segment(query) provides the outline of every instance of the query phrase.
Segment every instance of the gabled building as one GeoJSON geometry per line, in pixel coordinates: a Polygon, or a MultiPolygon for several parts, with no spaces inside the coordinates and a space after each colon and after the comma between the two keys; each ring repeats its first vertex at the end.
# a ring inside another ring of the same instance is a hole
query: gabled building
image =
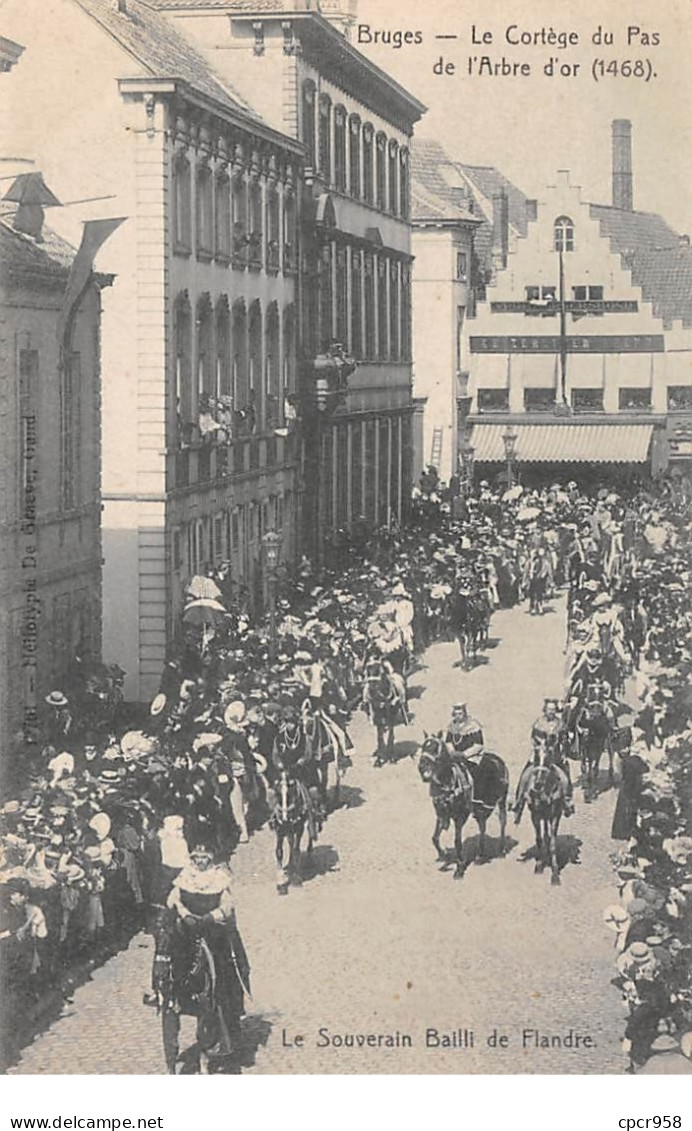
{"type": "Polygon", "coordinates": [[[100,313],[102,288],[110,285],[113,278],[88,271],[75,288],[75,249],[44,224],[44,207],[58,208],[59,203],[38,172],[19,176],[0,202],[0,507],[0,748],[6,753],[20,734],[26,742],[38,742],[46,693],[60,687],[77,650],[98,659],[100,651],[101,595],[100,411],[100,313]]]}
{"type": "Polygon", "coordinates": [[[266,122],[169,19],[140,0],[45,0],[38,20],[35,7],[20,0],[4,0],[3,27],[27,47],[20,64],[5,81],[13,109],[13,129],[65,200],[110,197],[105,205],[84,205],[88,215],[102,207],[128,218],[109,243],[109,266],[118,278],[104,303],[102,328],[103,382],[103,656],[127,670],[126,697],[143,701],[155,694],[188,579],[208,564],[230,559],[234,580],[254,594],[260,571],[261,538],[269,528],[283,531],[285,558],[297,554],[298,447],[284,408],[296,381],[298,242],[303,146],[266,122]],[[65,82],[67,59],[73,79],[65,82]]]}
{"type": "Polygon", "coordinates": [[[467,324],[472,435],[476,463],[488,474],[504,469],[508,455],[527,480],[571,473],[584,475],[588,464],[595,475],[655,474],[690,450],[683,419],[692,407],[692,255],[687,238],[680,238],[660,216],[633,209],[630,123],[620,120],[613,123],[613,204],[589,204],[563,171],[537,204],[530,204],[526,232],[508,245],[506,262],[500,266],[477,309],[475,321],[467,324]]]}
{"type": "Polygon", "coordinates": [[[150,0],[260,112],[265,120],[293,137],[305,150],[305,185],[301,208],[301,283],[300,346],[305,442],[305,535],[313,553],[362,520],[373,526],[404,518],[410,495],[412,468],[411,322],[412,262],[410,208],[410,142],[413,128],[425,109],[420,102],[355,49],[346,36],[356,14],[355,0],[150,0]],[[358,363],[346,386],[329,366],[334,345],[358,363]],[[319,384],[326,382],[325,397],[319,395],[319,384]]]}

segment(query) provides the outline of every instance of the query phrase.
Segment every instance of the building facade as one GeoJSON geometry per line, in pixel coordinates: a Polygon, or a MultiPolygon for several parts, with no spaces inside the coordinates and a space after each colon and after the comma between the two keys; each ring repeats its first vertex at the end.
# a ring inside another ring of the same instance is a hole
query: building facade
{"type": "Polygon", "coordinates": [[[20,0],[8,0],[3,15],[27,50],[11,76],[15,129],[67,199],[108,196],[107,211],[129,217],[109,243],[108,265],[118,276],[103,311],[103,450],[104,658],[126,668],[126,697],[144,701],[156,692],[167,647],[175,630],[184,591],[192,575],[214,562],[230,560],[238,588],[257,598],[262,533],[271,528],[283,530],[286,558],[298,553],[299,453],[285,403],[296,381],[298,234],[301,200],[302,146],[266,124],[165,17],[138,0],[48,0],[39,22],[20,0]],[[76,82],[65,85],[62,52],[69,54],[76,82]]]}
{"type": "Polygon", "coordinates": [[[483,221],[475,210],[475,203],[456,166],[437,142],[416,138],[412,147],[413,305],[414,396],[421,404],[421,426],[414,429],[414,479],[418,479],[424,467],[434,466],[444,482],[457,474],[460,417],[467,391],[468,369],[464,352],[466,318],[474,313],[474,290],[472,280],[475,232],[483,221]]]}
{"type": "Polygon", "coordinates": [[[509,455],[528,480],[591,467],[594,474],[656,474],[667,466],[671,456],[682,459],[683,444],[676,453],[670,445],[671,417],[679,422],[689,412],[692,394],[692,257],[689,246],[657,215],[633,210],[629,122],[613,123],[613,204],[589,204],[564,171],[529,212],[525,236],[519,236],[509,248],[505,267],[497,271],[468,328],[472,440],[476,462],[489,474],[505,467],[508,451],[504,437],[510,433],[509,455]]]}
{"type": "MultiPolygon", "coordinates": [[[[8,751],[17,735],[36,742],[45,694],[60,686],[77,650],[98,658],[100,651],[101,593],[100,431],[100,324],[101,288],[112,280],[91,274],[67,317],[66,303],[75,253],[72,247],[43,225],[41,200],[56,207],[58,202],[36,173],[19,179],[37,202],[25,205],[0,202],[0,337],[0,507],[0,746],[8,751]]],[[[16,201],[23,195],[12,186],[8,195],[16,201]]]]}
{"type": "Polygon", "coordinates": [[[299,339],[306,492],[304,512],[306,543],[316,557],[324,544],[363,519],[370,526],[403,519],[409,501],[412,471],[411,324],[412,269],[410,211],[410,143],[413,127],[425,107],[351,46],[346,34],[355,17],[355,3],[269,3],[151,0],[188,34],[209,60],[272,125],[298,140],[305,150],[305,184],[301,208],[301,262],[299,339]],[[322,398],[316,393],[320,372],[329,372],[329,355],[334,343],[358,365],[346,384],[322,398]]]}

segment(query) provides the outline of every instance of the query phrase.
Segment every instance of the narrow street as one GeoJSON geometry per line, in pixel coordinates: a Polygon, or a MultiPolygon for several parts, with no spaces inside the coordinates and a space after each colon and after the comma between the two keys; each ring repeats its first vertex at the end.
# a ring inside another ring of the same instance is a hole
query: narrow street
{"type": "MultiPolygon", "coordinates": [[[[471,867],[461,882],[437,867],[430,839],[434,824],[431,804],[412,757],[423,734],[447,725],[451,704],[462,699],[485,726],[486,743],[508,761],[513,789],[528,750],[528,733],[546,695],[563,693],[564,604],[561,598],[544,618],[530,618],[523,608],[494,614],[486,659],[470,674],[455,668],[456,646],[444,642],[429,649],[411,680],[413,722],[398,733],[397,762],[376,770],[371,763],[373,731],[360,714],[351,728],[356,747],[344,790],[345,805],[330,817],[311,861],[305,863],[303,884],[283,899],[276,894],[273,836],[265,829],[234,856],[238,919],[253,966],[253,1000],[247,1009],[245,1070],[257,1073],[619,1073],[625,1068],[620,1045],[624,1020],[618,992],[609,984],[614,972],[613,939],[601,920],[604,907],[613,900],[610,828],[615,794],[605,793],[589,807],[576,790],[577,814],[562,826],[562,886],[551,887],[549,874],[534,876],[533,859],[521,861],[533,838],[528,814],[517,828],[509,818],[510,849],[506,858],[471,867]],[[382,1041],[358,1041],[357,1035],[382,1034],[382,1041]],[[346,1047],[345,1035],[354,1035],[354,1047],[346,1047]]],[[[161,1073],[164,1069],[156,1011],[142,1005],[152,961],[151,941],[141,934],[79,990],[61,1018],[26,1050],[13,1073],[161,1073]]],[[[497,817],[490,822],[491,850],[497,852],[497,817]]],[[[194,1022],[186,1018],[184,1034],[192,1040],[194,1022]]],[[[475,825],[469,821],[464,835],[475,838],[475,825]]]]}

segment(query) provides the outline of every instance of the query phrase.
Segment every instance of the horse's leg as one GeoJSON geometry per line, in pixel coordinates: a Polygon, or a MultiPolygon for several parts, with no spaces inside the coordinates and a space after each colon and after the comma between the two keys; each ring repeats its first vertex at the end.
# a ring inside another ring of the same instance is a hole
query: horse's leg
{"type": "Polygon", "coordinates": [[[432,837],[432,841],[436,851],[437,860],[443,862],[446,866],[448,862],[447,855],[442,848],[440,840],[440,836],[442,829],[442,823],[439,817],[436,817],[435,829],[432,837]]]}
{"type": "Polygon", "coordinates": [[[534,827],[536,840],[536,858],[534,870],[535,875],[543,872],[545,864],[544,859],[544,841],[542,833],[542,822],[540,817],[532,812],[531,816],[534,827]]]}
{"type": "Polygon", "coordinates": [[[277,879],[276,884],[278,893],[282,895],[287,895],[289,876],[284,861],[285,834],[277,829],[276,851],[277,873],[277,879]]]}
{"type": "Polygon", "coordinates": [[[561,884],[557,855],[557,835],[560,818],[560,813],[556,818],[548,822],[550,859],[551,873],[551,885],[556,886],[561,884]]]}
{"type": "Polygon", "coordinates": [[[289,871],[290,881],[299,887],[302,883],[301,866],[301,855],[300,844],[304,828],[304,822],[298,826],[296,831],[291,833],[289,837],[290,850],[289,871]]]}
{"type": "Polygon", "coordinates": [[[387,752],[388,758],[393,753],[394,749],[394,725],[391,719],[388,723],[387,752]]]}
{"type": "Polygon", "coordinates": [[[382,752],[384,744],[384,728],[381,722],[379,720],[376,724],[377,745],[374,757],[375,757],[375,766],[381,766],[383,762],[382,756],[382,752]]]}
{"type": "Polygon", "coordinates": [[[180,1018],[178,1014],[172,1010],[164,1008],[162,1015],[162,1034],[165,1062],[169,1074],[176,1074],[176,1067],[179,1050],[180,1018]]]}
{"type": "Polygon", "coordinates": [[[487,814],[484,813],[482,816],[476,818],[479,830],[479,842],[478,849],[475,860],[476,863],[483,863],[485,859],[486,836],[487,814]]]}
{"type": "Polygon", "coordinates": [[[506,835],[507,813],[507,792],[505,792],[498,803],[498,811],[500,827],[500,854],[504,855],[506,847],[506,835]]]}
{"type": "Polygon", "coordinates": [[[609,763],[608,772],[608,783],[611,788],[614,786],[614,752],[611,738],[609,735],[607,742],[607,750],[609,763]]]}
{"type": "Polygon", "coordinates": [[[454,818],[454,849],[456,864],[454,875],[455,879],[463,878],[466,869],[463,858],[463,828],[464,820],[460,818],[454,818]]]}

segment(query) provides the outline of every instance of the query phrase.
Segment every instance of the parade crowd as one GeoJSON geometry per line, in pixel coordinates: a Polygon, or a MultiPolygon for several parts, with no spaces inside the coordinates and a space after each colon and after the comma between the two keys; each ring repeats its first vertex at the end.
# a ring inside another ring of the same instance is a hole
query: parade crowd
{"type": "MultiPolygon", "coordinates": [[[[347,730],[354,710],[365,709],[376,722],[368,687],[373,664],[386,673],[402,719],[406,718],[406,678],[419,651],[447,634],[460,641],[462,664],[472,664],[494,609],[528,601],[528,612],[538,616],[557,588],[569,588],[565,700],[546,702],[544,731],[569,735],[564,766],[571,801],[580,722],[597,708],[608,723],[607,747],[619,756],[620,783],[613,827],[620,898],[605,914],[617,937],[617,977],[628,1012],[626,1047],[635,1068],[666,1041],[675,1050],[692,1023],[692,987],[690,983],[692,862],[689,570],[689,495],[679,481],[648,489],[582,491],[575,482],[539,489],[495,489],[485,482],[451,506],[430,474],[416,492],[412,525],[341,542],[339,569],[315,571],[306,559],[278,591],[275,621],[255,620],[238,600],[226,567],[192,578],[157,696],[134,727],[116,695],[91,696],[89,711],[80,712],[89,661],[78,657],[73,680],[46,696],[43,744],[18,751],[11,795],[0,809],[0,874],[2,993],[14,1016],[29,1012],[49,990],[70,996],[76,961],[97,965],[126,933],[145,927],[157,936],[164,910],[207,924],[223,954],[222,926],[229,925],[241,987],[250,974],[233,919],[228,864],[236,847],[273,819],[282,774],[289,770],[303,782],[316,836],[351,761],[368,754],[354,750],[347,730]],[[637,705],[626,702],[632,680],[636,681],[637,705]],[[318,757],[306,734],[321,734],[318,757]]],[[[153,989],[159,999],[172,972],[165,947],[158,947],[153,989]]],[[[515,810],[524,803],[520,782],[515,810]]]]}

